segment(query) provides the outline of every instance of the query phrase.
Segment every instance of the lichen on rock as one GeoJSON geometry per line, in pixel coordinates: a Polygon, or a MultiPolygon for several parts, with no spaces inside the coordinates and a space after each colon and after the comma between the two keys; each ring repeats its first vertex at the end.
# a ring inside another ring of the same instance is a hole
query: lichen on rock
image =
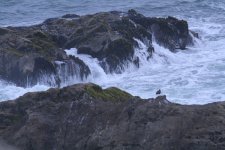
{"type": "Polygon", "coordinates": [[[94,97],[95,99],[99,99],[104,101],[121,102],[126,101],[131,99],[132,97],[129,93],[122,91],[119,89],[115,87],[108,88],[106,89],[102,89],[100,86],[92,84],[93,85],[87,85],[86,88],[87,93],[91,95],[90,96],[94,97]]]}

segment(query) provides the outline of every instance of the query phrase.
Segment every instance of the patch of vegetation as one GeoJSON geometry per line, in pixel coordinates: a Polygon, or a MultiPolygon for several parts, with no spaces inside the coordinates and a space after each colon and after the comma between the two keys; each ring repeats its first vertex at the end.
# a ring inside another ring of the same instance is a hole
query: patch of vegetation
{"type": "Polygon", "coordinates": [[[52,55],[53,57],[55,45],[52,41],[48,40],[43,40],[39,38],[34,38],[30,40],[32,41],[32,47],[39,53],[44,56],[45,56],[51,60],[52,55]]]}
{"type": "Polygon", "coordinates": [[[122,102],[129,100],[132,98],[132,97],[133,96],[128,93],[119,89],[114,87],[108,88],[103,90],[100,86],[92,84],[93,85],[90,85],[86,86],[86,90],[88,93],[89,94],[93,97],[97,99],[100,99],[105,101],[122,102]]]}

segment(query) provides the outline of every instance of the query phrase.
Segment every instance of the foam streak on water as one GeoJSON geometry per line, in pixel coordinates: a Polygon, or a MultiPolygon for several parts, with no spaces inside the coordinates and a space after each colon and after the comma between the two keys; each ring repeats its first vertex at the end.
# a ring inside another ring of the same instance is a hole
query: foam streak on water
{"type": "MultiPolygon", "coordinates": [[[[119,87],[133,94],[144,98],[151,97],[155,97],[155,91],[160,88],[164,94],[168,96],[169,100],[184,104],[203,104],[212,102],[225,100],[225,23],[225,2],[218,0],[211,1],[209,0],[176,0],[170,1],[164,0],[160,1],[152,0],[145,0],[133,1],[125,0],[121,1],[117,0],[95,0],[91,1],[87,0],[57,0],[53,2],[42,0],[33,1],[23,0],[12,0],[0,2],[0,26],[15,25],[25,25],[34,24],[50,17],[60,16],[67,13],[85,14],[102,11],[117,10],[125,11],[131,8],[135,8],[140,12],[148,16],[166,16],[171,15],[188,21],[190,29],[199,33],[201,40],[195,40],[195,46],[190,47],[186,50],[175,53],[171,53],[169,50],[162,47],[153,42],[155,52],[150,60],[146,60],[147,48],[140,40],[135,39],[139,44],[139,48],[135,53],[135,57],[141,58],[140,67],[139,69],[132,65],[128,65],[124,73],[119,75],[107,75],[100,66],[98,60],[94,59],[87,55],[77,54],[76,48],[67,50],[68,55],[73,55],[80,58],[89,66],[92,73],[85,82],[93,82],[99,84],[104,87],[115,86],[119,87]]],[[[0,81],[0,100],[13,99],[29,91],[45,90],[49,87],[40,85],[30,88],[20,88],[0,81]]],[[[73,80],[70,84],[81,82],[78,80],[73,80]]]]}

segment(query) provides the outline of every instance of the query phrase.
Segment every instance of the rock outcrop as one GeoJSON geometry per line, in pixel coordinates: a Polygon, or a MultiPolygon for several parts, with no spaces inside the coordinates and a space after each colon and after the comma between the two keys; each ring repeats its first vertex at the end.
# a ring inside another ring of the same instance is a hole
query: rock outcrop
{"type": "Polygon", "coordinates": [[[68,68],[68,76],[74,76],[74,73],[82,79],[84,79],[91,73],[88,65],[78,58],[69,56],[68,57],[64,51],[65,49],[76,48],[78,49],[78,54],[87,54],[99,60],[100,64],[106,73],[121,73],[124,69],[127,63],[132,63],[138,67],[140,58],[134,55],[135,51],[138,46],[136,39],[140,40],[148,47],[146,59],[149,59],[154,51],[152,44],[153,39],[159,44],[175,52],[176,49],[185,49],[188,44],[193,44],[192,39],[189,33],[188,25],[186,21],[176,19],[172,17],[164,18],[150,18],[142,15],[133,10],[131,10],[126,13],[114,11],[110,12],[104,12],[91,15],[80,16],[72,14],[65,15],[59,18],[54,18],[48,19],[41,24],[27,27],[14,27],[0,28],[0,78],[14,83],[20,86],[34,85],[38,82],[43,82],[43,78],[47,77],[44,82],[51,85],[60,85],[62,78],[59,73],[64,71],[59,68],[68,68]],[[64,64],[64,67],[60,66],[55,62],[60,62],[60,64],[64,64]]]}
{"type": "Polygon", "coordinates": [[[160,96],[154,99],[148,99],[144,100],[129,94],[116,88],[101,89],[99,86],[92,84],[80,84],[60,89],[51,89],[45,92],[33,93],[28,93],[21,97],[13,101],[0,102],[0,138],[22,150],[98,150],[118,150],[122,149],[137,150],[221,150],[225,149],[225,132],[224,128],[225,118],[225,103],[222,102],[199,106],[197,105],[185,106],[172,103],[167,100],[165,96],[160,96]]]}

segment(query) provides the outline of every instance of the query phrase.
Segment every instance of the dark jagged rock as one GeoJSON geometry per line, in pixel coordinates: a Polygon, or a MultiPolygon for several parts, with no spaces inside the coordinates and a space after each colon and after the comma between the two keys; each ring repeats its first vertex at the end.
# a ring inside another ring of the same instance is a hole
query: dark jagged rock
{"type": "MultiPolygon", "coordinates": [[[[56,65],[55,61],[62,61],[66,65],[71,65],[66,62],[72,62],[80,67],[76,68],[89,68],[81,60],[75,61],[65,54],[64,50],[71,48],[78,48],[78,54],[88,54],[98,59],[101,65],[107,73],[121,73],[125,65],[130,62],[139,67],[139,59],[134,55],[136,46],[138,47],[137,39],[147,44],[149,56],[145,59],[149,59],[154,51],[152,44],[152,37],[159,44],[173,51],[176,49],[184,49],[188,44],[192,44],[192,39],[189,34],[188,25],[186,21],[176,19],[172,17],[164,18],[150,18],[142,15],[133,10],[131,10],[126,13],[114,11],[110,12],[104,12],[91,15],[80,16],[73,14],[68,14],[61,17],[48,19],[41,24],[28,27],[14,27],[0,28],[0,77],[21,86],[26,86],[28,77],[30,80],[31,78],[30,85],[36,84],[43,75],[54,77],[52,85],[56,83],[61,78],[56,70],[58,66],[56,65]]],[[[81,72],[77,76],[85,77],[89,75],[91,71],[73,71],[68,74],[73,74],[73,72],[81,72]]]]}
{"type": "Polygon", "coordinates": [[[74,14],[67,14],[63,16],[61,17],[63,18],[79,18],[81,16],[74,14]]]}
{"type": "Polygon", "coordinates": [[[128,16],[135,22],[141,25],[149,30],[152,34],[157,43],[171,50],[171,51],[175,51],[175,49],[185,49],[187,45],[189,45],[193,44],[193,41],[189,33],[188,24],[187,22],[183,20],[179,20],[173,17],[163,18],[152,18],[146,17],[140,14],[133,10],[129,10],[128,12],[128,16]]]}
{"type": "MultiPolygon", "coordinates": [[[[66,54],[61,48],[56,45],[50,36],[46,33],[42,31],[36,26],[31,27],[7,27],[10,29],[4,29],[9,31],[6,33],[8,34],[0,35],[0,78],[1,78],[14,83],[20,86],[34,85],[38,83],[38,82],[42,82],[43,76],[50,79],[46,79],[47,83],[53,86],[60,84],[57,68],[58,67],[55,63],[55,61],[62,61],[66,65],[71,66],[66,62],[72,62],[81,68],[81,70],[76,71],[81,73],[78,75],[82,77],[90,75],[90,71],[86,64],[78,58],[75,59],[68,56],[66,54]],[[82,71],[82,67],[83,68],[87,68],[88,71],[82,71]],[[54,79],[49,78],[52,76],[54,79]]],[[[68,76],[73,73],[69,72],[68,76]]]]}
{"type": "Polygon", "coordinates": [[[51,89],[45,92],[33,93],[29,93],[13,101],[0,102],[0,137],[10,144],[24,150],[48,150],[52,149],[57,150],[81,150],[88,150],[99,149],[106,150],[110,149],[117,150],[121,149],[138,150],[221,150],[225,149],[225,132],[224,128],[225,118],[225,102],[216,103],[200,106],[201,105],[184,106],[172,103],[167,100],[165,96],[160,96],[154,99],[143,100],[133,96],[116,88],[109,88],[104,90],[99,86],[92,84],[79,84],[61,89],[51,89]]]}
{"type": "Polygon", "coordinates": [[[156,95],[157,95],[161,94],[161,90],[159,89],[160,90],[156,91],[156,95]]]}

